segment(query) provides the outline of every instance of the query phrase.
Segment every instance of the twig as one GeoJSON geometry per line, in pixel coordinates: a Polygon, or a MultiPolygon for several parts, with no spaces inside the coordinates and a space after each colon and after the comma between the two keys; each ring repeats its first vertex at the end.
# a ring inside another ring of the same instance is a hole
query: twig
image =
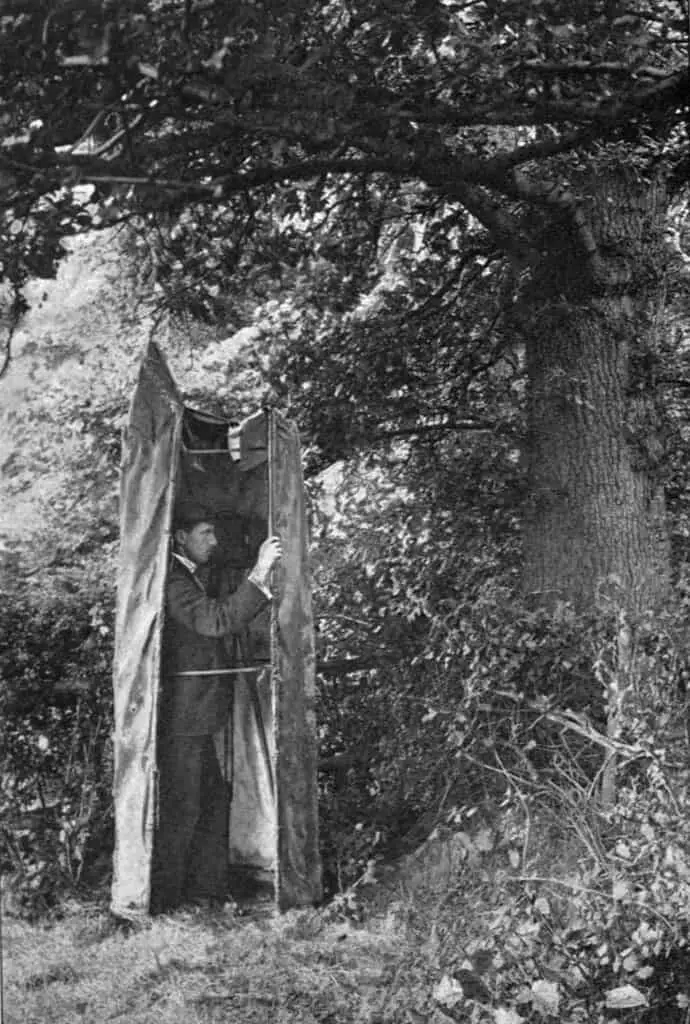
{"type": "MultiPolygon", "coordinates": [[[[123,115],[123,127],[117,131],[107,140],[94,150],[90,155],[94,157],[100,157],[109,151],[124,137],[129,142],[131,133],[141,124],[144,119],[143,113],[135,117],[132,123],[128,125],[123,115]]],[[[129,145],[131,159],[131,142],[129,145]]]]}
{"type": "Polygon", "coordinates": [[[597,62],[582,60],[577,60],[570,62],[554,62],[542,61],[537,58],[525,60],[520,66],[546,74],[618,74],[628,77],[634,77],[640,75],[658,79],[665,79],[668,75],[667,70],[647,65],[636,68],[622,62],[609,61],[597,62]]]}
{"type": "Polygon", "coordinates": [[[101,109],[97,113],[81,136],[70,148],[70,153],[75,153],[81,145],[88,140],[102,119],[105,115],[105,109],[101,109]]]}
{"type": "MultiPolygon", "coordinates": [[[[506,882],[517,882],[527,884],[561,885],[574,891],[590,894],[614,902],[618,902],[617,898],[611,893],[601,890],[593,889],[567,879],[562,879],[539,876],[517,876],[505,875],[506,882]]],[[[669,929],[674,930],[671,920],[646,901],[632,899],[628,902],[645,910],[658,917],[669,929]]]]}
{"type": "Polygon", "coordinates": [[[11,306],[10,317],[10,324],[5,342],[2,365],[0,367],[0,380],[8,370],[12,357],[12,342],[20,321],[21,314],[20,309],[21,296],[15,285],[14,296],[11,306]]]}
{"type": "MultiPolygon", "coordinates": [[[[517,785],[513,782],[513,786],[516,794],[522,806],[526,821],[522,852],[522,864],[526,866],[531,834],[531,816],[529,810],[528,802],[517,785]]],[[[510,783],[513,778],[512,774],[507,771],[497,749],[494,754],[506,776],[510,783]]]]}
{"type": "Polygon", "coordinates": [[[8,335],[6,339],[2,365],[0,368],[0,379],[3,377],[9,366],[11,359],[11,351],[12,339],[17,325],[13,322],[9,328],[8,335]]]}
{"type": "Polygon", "coordinates": [[[352,616],[341,613],[335,613],[331,612],[317,616],[319,620],[339,620],[352,623],[363,626],[370,630],[371,627],[371,621],[367,621],[356,618],[352,616]]]}
{"type": "Polygon", "coordinates": [[[417,436],[464,431],[491,432],[496,430],[496,424],[488,421],[473,421],[468,419],[464,421],[448,421],[435,424],[420,424],[415,426],[395,428],[369,435],[369,441],[381,441],[398,437],[417,436]]]}
{"type": "Polygon", "coordinates": [[[575,732],[595,744],[603,747],[611,754],[627,754],[633,761],[646,756],[646,751],[606,736],[596,730],[584,717],[573,712],[546,711],[543,716],[552,723],[575,732]]]}

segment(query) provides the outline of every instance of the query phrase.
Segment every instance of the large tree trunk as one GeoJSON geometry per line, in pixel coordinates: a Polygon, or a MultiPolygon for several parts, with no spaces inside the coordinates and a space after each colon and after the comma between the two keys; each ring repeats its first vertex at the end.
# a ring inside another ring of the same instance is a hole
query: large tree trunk
{"type": "Polygon", "coordinates": [[[632,175],[617,174],[590,182],[579,190],[585,198],[581,208],[598,250],[596,254],[582,245],[582,231],[552,221],[543,248],[545,257],[530,294],[530,326],[527,345],[528,395],[528,469],[530,500],[524,531],[525,558],[524,587],[535,603],[549,606],[564,599],[583,609],[604,598],[631,612],[657,605],[667,587],[669,550],[662,480],[663,428],[654,381],[664,294],[664,228],[666,197],[661,183],[642,183],[632,175]]]}

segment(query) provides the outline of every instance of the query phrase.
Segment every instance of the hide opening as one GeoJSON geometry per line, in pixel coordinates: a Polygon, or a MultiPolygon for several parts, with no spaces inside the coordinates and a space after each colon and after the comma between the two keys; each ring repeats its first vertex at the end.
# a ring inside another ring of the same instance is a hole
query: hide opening
{"type": "Polygon", "coordinates": [[[298,434],[294,425],[274,411],[260,412],[237,425],[186,407],[157,347],[150,343],[144,355],[124,437],[121,478],[121,534],[114,665],[115,733],[114,795],[116,834],[112,896],[112,912],[127,917],[148,913],[152,896],[152,861],[157,825],[157,744],[165,591],[170,556],[175,502],[191,498],[213,511],[220,551],[207,586],[211,597],[221,572],[240,582],[253,564],[261,542],[272,531],[281,537],[284,555],[272,577],[273,604],[228,645],[228,666],[247,666],[247,671],[227,673],[233,704],[227,727],[213,737],[229,797],[228,861],[231,869],[269,871],[279,909],[314,903],[321,898],[321,871],[318,842],[314,700],[314,646],[303,488],[298,434]]]}

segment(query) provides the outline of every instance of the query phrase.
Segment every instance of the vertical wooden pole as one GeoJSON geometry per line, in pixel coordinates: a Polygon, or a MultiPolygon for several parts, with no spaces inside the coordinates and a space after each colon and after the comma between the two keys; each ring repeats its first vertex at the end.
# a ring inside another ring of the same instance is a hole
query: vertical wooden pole
{"type": "Polygon", "coordinates": [[[5,1020],[4,1009],[4,973],[3,962],[4,958],[2,920],[3,916],[3,902],[2,879],[2,874],[0,871],[0,1024],[4,1024],[5,1020]]]}
{"type": "MultiPolygon", "coordinates": [[[[275,484],[274,464],[275,452],[275,417],[274,410],[270,407],[266,407],[265,411],[266,419],[268,495],[268,525],[267,530],[269,538],[274,536],[276,531],[274,490],[275,484]]],[[[272,687],[276,685],[277,673],[275,641],[277,626],[277,606],[274,595],[270,612],[269,657],[271,669],[272,687]]],[[[275,567],[271,572],[271,590],[273,591],[275,576],[275,567]]],[[[274,709],[276,707],[275,694],[273,694],[274,709]]]]}
{"type": "Polygon", "coordinates": [[[273,536],[275,528],[274,491],[274,457],[275,435],[275,423],[274,412],[271,407],[265,407],[266,423],[267,453],[268,495],[268,537],[273,536]]]}
{"type": "MultiPolygon", "coordinates": [[[[280,703],[278,696],[279,681],[277,660],[276,639],[278,625],[277,620],[277,606],[274,589],[275,570],[272,570],[270,584],[273,595],[270,611],[269,648],[273,742],[273,762],[269,766],[273,786],[275,833],[274,862],[274,901],[276,908],[280,910],[280,893],[281,889],[280,868],[281,843],[279,813],[279,801],[280,781],[278,777],[277,767],[280,703]]],[[[274,491],[275,483],[274,468],[275,446],[275,411],[268,405],[265,409],[266,422],[268,505],[268,537],[274,536],[276,531],[274,491]]]]}

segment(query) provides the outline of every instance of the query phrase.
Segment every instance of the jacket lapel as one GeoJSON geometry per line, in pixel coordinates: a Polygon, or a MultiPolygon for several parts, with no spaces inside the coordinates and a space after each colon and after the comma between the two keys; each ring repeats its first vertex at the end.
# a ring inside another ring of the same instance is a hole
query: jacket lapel
{"type": "Polygon", "coordinates": [[[193,580],[196,586],[200,589],[202,593],[206,594],[206,587],[203,580],[199,577],[199,572],[193,572],[178,558],[173,555],[172,558],[174,567],[186,574],[193,580]]]}

